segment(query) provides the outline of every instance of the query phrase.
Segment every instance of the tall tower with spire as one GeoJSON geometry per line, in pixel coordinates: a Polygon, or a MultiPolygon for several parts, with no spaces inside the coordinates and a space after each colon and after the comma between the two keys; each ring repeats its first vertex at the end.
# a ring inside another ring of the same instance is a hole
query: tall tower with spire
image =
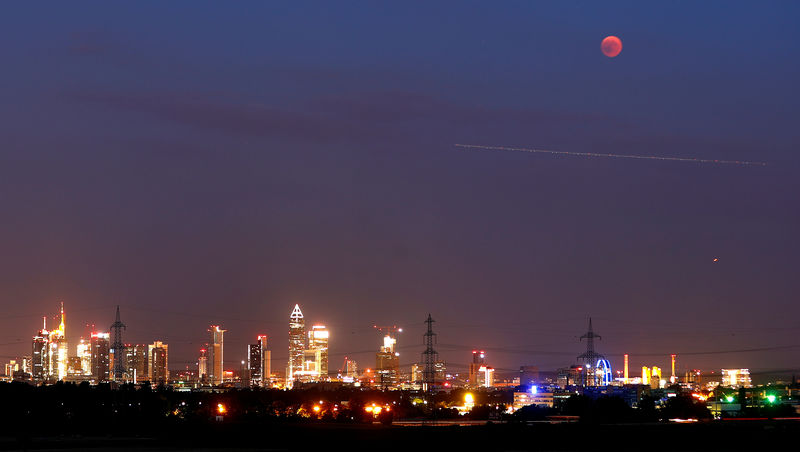
{"type": "Polygon", "coordinates": [[[65,317],[64,304],[62,300],[60,304],[60,322],[58,328],[49,332],[49,359],[50,369],[49,376],[58,380],[62,380],[67,376],[68,358],[68,346],[65,328],[65,317]]]}
{"type": "Polygon", "coordinates": [[[122,332],[127,326],[121,322],[119,306],[117,304],[115,322],[110,326],[110,330],[113,336],[113,341],[111,345],[111,353],[113,353],[114,363],[111,377],[112,381],[121,382],[123,380],[126,367],[125,358],[125,346],[122,337],[122,332]]]}
{"type": "Polygon", "coordinates": [[[303,314],[297,303],[290,315],[289,330],[289,358],[287,370],[287,385],[294,379],[295,373],[303,371],[303,365],[304,351],[306,348],[306,342],[305,323],[303,314]]]}

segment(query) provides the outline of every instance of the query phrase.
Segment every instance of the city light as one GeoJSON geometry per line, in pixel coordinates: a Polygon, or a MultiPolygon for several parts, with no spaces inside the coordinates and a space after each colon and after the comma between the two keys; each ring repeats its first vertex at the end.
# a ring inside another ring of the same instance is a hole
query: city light
{"type": "MultiPolygon", "coordinates": [[[[383,343],[375,366],[359,371],[354,361],[346,358],[337,376],[331,377],[321,370],[327,367],[327,353],[323,361],[321,351],[327,351],[329,335],[326,326],[315,324],[309,334],[298,335],[304,327],[298,305],[291,317],[298,340],[302,338],[302,370],[293,373],[288,365],[286,374],[269,371],[270,356],[265,335],[259,335],[259,344],[248,345],[247,359],[235,359],[241,366],[239,371],[222,369],[223,329],[212,324],[209,344],[203,344],[194,377],[189,369],[175,372],[177,377],[168,379],[167,345],[157,341],[151,344],[125,346],[124,358],[130,366],[123,372],[130,373],[131,382],[155,381],[178,390],[260,386],[262,381],[270,387],[291,390],[294,383],[316,382],[322,379],[365,389],[417,391],[423,388],[423,364],[412,362],[410,378],[399,373],[397,339],[390,334],[382,335],[383,343]],[[143,367],[131,365],[136,362],[150,364],[143,367]]],[[[639,398],[637,385],[664,388],[666,381],[661,378],[661,367],[642,367],[642,378],[633,378],[626,382],[611,378],[611,362],[602,357],[591,362],[581,362],[560,368],[558,378],[528,375],[528,366],[521,368],[519,377],[510,378],[507,372],[500,373],[487,364],[485,351],[473,350],[468,374],[447,373],[443,361],[435,361],[436,387],[440,389],[458,389],[447,403],[437,402],[436,406],[457,410],[460,415],[467,415],[476,405],[478,387],[491,392],[514,386],[522,389],[514,393],[511,413],[526,405],[557,407],[558,401],[573,394],[611,394],[615,397],[631,397],[631,406],[635,408],[639,398]]],[[[724,411],[741,416],[743,408],[751,408],[756,398],[766,408],[795,398],[775,387],[766,387],[757,393],[746,390],[739,400],[735,391],[740,388],[753,388],[748,368],[704,372],[700,381],[700,370],[692,369],[672,387],[660,394],[656,405],[660,410],[669,399],[686,396],[707,407],[714,418],[726,417],[724,411]]],[[[34,339],[34,357],[10,360],[0,378],[4,382],[27,369],[31,380],[40,385],[52,384],[60,378],[59,360],[67,356],[59,351],[59,341],[64,341],[61,335],[51,337],[48,333],[64,330],[47,330],[45,322],[34,339]],[[36,377],[30,369],[38,363],[40,369],[36,377]]],[[[93,331],[89,339],[75,345],[79,356],[70,357],[68,375],[72,381],[89,380],[91,385],[115,380],[109,373],[115,362],[115,350],[109,348],[110,333],[93,331]]],[[[304,406],[306,416],[321,420],[321,412],[334,418],[341,412],[334,403],[316,399],[304,406]]],[[[385,416],[397,401],[389,403],[371,402],[362,408],[373,417],[386,422],[385,416]]],[[[230,415],[228,407],[222,403],[211,403],[218,422],[230,415]]],[[[420,397],[411,397],[411,405],[424,406],[430,402],[420,397]]],[[[304,409],[293,408],[293,415],[304,409]]],[[[675,422],[694,421],[676,418],[675,422]]],[[[176,416],[186,413],[171,411],[176,416]]],[[[486,407],[498,406],[490,402],[486,407]]]]}

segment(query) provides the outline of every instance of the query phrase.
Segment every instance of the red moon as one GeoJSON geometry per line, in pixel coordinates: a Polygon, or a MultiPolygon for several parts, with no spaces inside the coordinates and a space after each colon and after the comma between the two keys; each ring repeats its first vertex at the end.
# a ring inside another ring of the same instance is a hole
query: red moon
{"type": "Polygon", "coordinates": [[[602,53],[608,57],[613,58],[620,54],[622,47],[622,42],[618,37],[614,36],[608,36],[602,40],[601,47],[602,53]]]}

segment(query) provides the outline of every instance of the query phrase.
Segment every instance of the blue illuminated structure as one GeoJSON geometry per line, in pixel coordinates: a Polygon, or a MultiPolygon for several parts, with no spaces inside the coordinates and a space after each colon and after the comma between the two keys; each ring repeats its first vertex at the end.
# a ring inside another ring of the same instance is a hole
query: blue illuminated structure
{"type": "Polygon", "coordinates": [[[604,358],[602,358],[597,361],[595,368],[595,384],[601,386],[608,386],[613,380],[612,368],[608,360],[604,358]]]}

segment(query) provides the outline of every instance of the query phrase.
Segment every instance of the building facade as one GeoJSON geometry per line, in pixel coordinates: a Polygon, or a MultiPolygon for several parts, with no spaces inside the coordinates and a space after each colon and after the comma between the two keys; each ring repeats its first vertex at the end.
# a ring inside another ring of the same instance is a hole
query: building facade
{"type": "Polygon", "coordinates": [[[247,366],[250,381],[249,384],[255,386],[270,387],[271,383],[271,352],[268,350],[267,335],[258,335],[256,344],[249,344],[247,352],[248,359],[247,366]]]}
{"type": "Polygon", "coordinates": [[[472,361],[469,365],[468,376],[468,383],[470,386],[477,387],[479,386],[478,380],[479,376],[479,371],[480,367],[485,366],[485,351],[472,350],[472,361]]]}
{"type": "Polygon", "coordinates": [[[167,384],[169,380],[168,359],[168,345],[163,343],[162,341],[156,341],[152,344],[148,345],[147,358],[148,356],[148,379],[152,385],[162,385],[167,384]]]}
{"type": "Polygon", "coordinates": [[[750,374],[749,369],[744,368],[742,369],[721,369],[722,380],[721,385],[724,386],[736,388],[748,388],[753,386],[750,374]]]}
{"type": "Polygon", "coordinates": [[[290,315],[289,330],[289,357],[286,376],[288,385],[295,378],[295,374],[304,371],[304,352],[306,349],[306,344],[305,323],[303,314],[297,303],[290,315]]]}
{"type": "Polygon", "coordinates": [[[208,344],[206,344],[200,349],[200,353],[198,359],[198,373],[197,378],[200,385],[209,385],[209,369],[208,344]]]}
{"type": "Polygon", "coordinates": [[[329,331],[327,329],[324,325],[314,325],[308,333],[308,339],[309,349],[317,352],[315,367],[317,374],[317,378],[321,380],[327,380],[329,371],[328,354],[329,331]]]}
{"type": "Polygon", "coordinates": [[[221,329],[218,325],[213,325],[209,327],[210,339],[208,350],[208,380],[210,385],[220,385],[224,379],[224,361],[223,357],[224,347],[224,334],[226,330],[221,329]]]}
{"type": "Polygon", "coordinates": [[[388,334],[383,339],[383,344],[376,355],[376,364],[375,368],[376,374],[376,383],[385,388],[393,386],[397,384],[399,371],[399,353],[395,352],[396,339],[388,334]]]}
{"type": "Polygon", "coordinates": [[[126,381],[140,384],[149,381],[150,375],[149,370],[148,345],[144,344],[126,344],[124,351],[126,356],[125,371],[125,375],[126,381]]]}
{"type": "Polygon", "coordinates": [[[106,382],[109,380],[110,364],[110,333],[106,332],[93,332],[90,337],[91,353],[91,375],[96,383],[106,382]]]}

